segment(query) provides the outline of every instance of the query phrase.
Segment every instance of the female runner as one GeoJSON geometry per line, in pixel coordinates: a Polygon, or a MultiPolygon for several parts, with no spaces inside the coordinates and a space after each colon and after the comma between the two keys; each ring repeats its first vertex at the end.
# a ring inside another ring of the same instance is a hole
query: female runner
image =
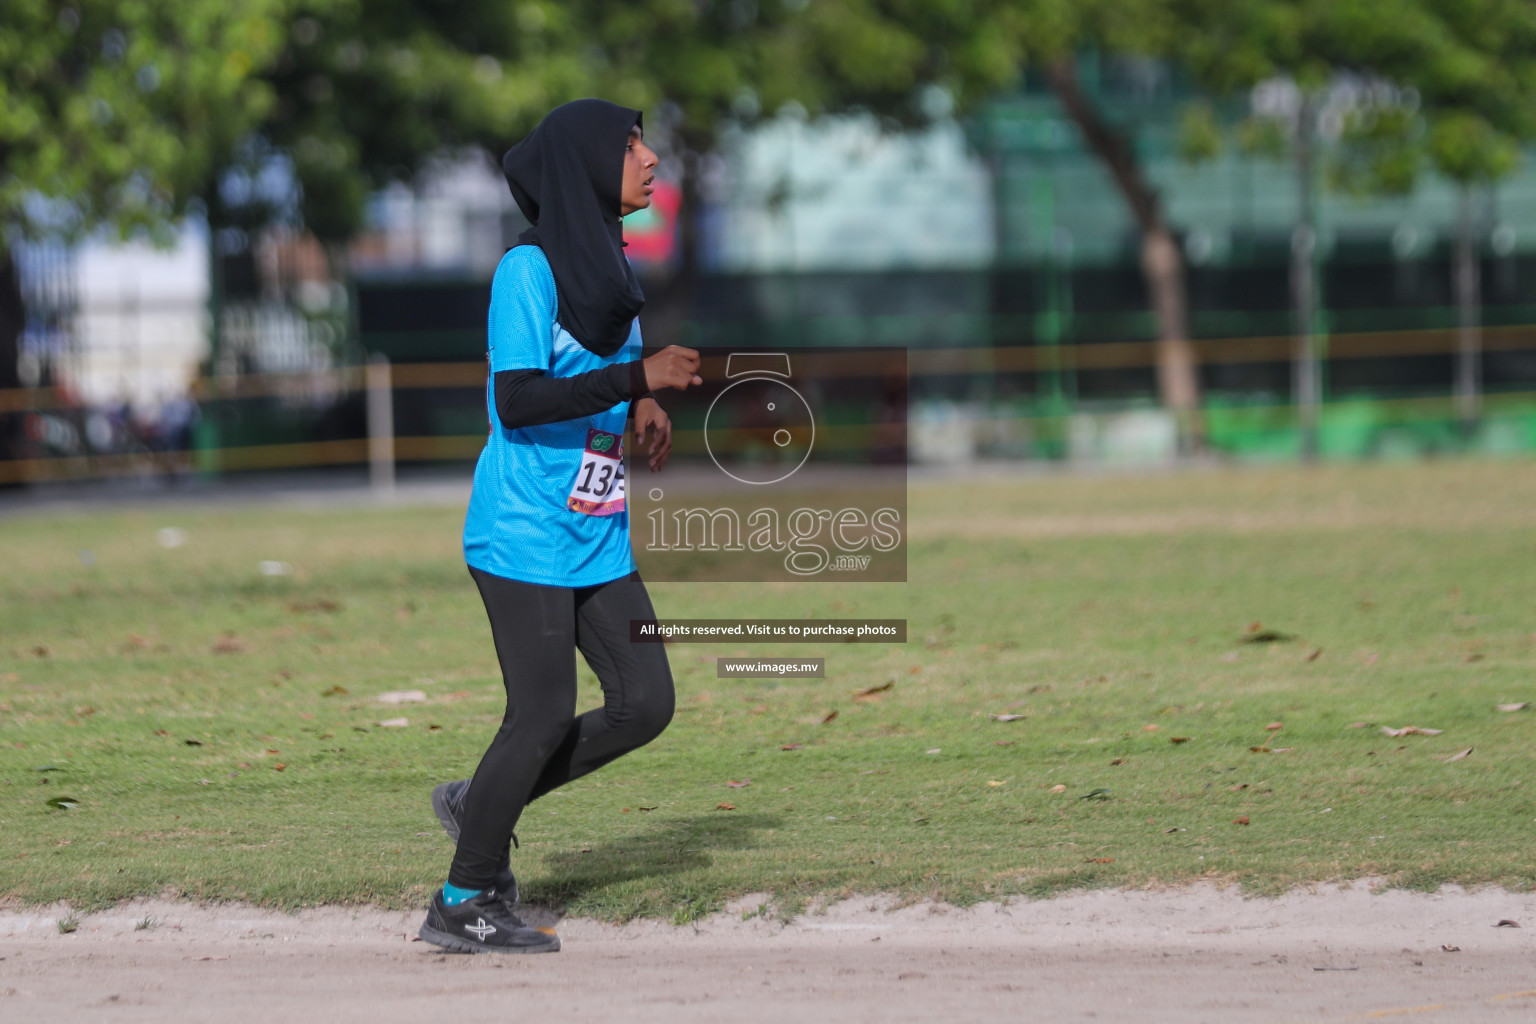
{"type": "Polygon", "coordinates": [[[464,532],[464,556],[487,609],[507,695],[506,716],[471,779],[442,784],[433,791],[433,809],[457,846],[445,886],[434,894],[420,937],[432,943],[464,952],[553,952],[561,947],[554,930],[529,927],[516,915],[517,887],[509,866],[513,831],[527,803],[653,740],[674,714],[673,684],[663,644],[631,644],[628,621],[656,617],[631,555],[621,442],[630,410],[653,472],[662,468],[671,450],[671,424],[651,392],[700,384],[698,352],[673,345],[642,361],[638,314],[645,300],[622,248],[622,216],[649,206],[657,157],[644,143],[640,112],[590,98],[559,106],[502,159],[515,200],[531,224],[495,271],[488,321],[490,436],[477,464],[464,532]],[[575,715],[577,649],[601,682],[604,707],[575,715]]]}

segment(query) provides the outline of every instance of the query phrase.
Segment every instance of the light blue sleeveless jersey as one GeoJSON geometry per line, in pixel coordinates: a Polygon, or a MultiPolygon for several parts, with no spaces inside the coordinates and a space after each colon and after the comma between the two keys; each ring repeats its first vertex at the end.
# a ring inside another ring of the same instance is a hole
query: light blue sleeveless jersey
{"type": "Polygon", "coordinates": [[[637,318],[625,345],[607,359],[592,353],[556,322],[557,291],[546,256],[536,245],[523,245],[506,252],[494,274],[488,322],[489,370],[486,393],[491,432],[478,461],[464,529],[464,552],[467,565],[494,575],[531,583],[569,587],[593,586],[626,576],[634,570],[627,510],[602,517],[569,510],[566,503],[592,427],[623,437],[628,413],[628,401],[591,417],[505,430],[496,409],[494,373],[535,368],[550,377],[570,377],[616,363],[640,359],[642,341],[637,318]]]}

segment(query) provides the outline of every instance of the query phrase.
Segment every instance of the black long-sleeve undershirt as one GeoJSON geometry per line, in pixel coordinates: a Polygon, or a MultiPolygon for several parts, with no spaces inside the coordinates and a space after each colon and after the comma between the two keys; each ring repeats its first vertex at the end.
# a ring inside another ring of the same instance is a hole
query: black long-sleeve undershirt
{"type": "Polygon", "coordinates": [[[549,377],[537,369],[498,371],[493,376],[497,412],[504,430],[587,417],[606,410],[621,402],[652,396],[646,386],[645,372],[641,361],[614,364],[570,377],[549,377]]]}

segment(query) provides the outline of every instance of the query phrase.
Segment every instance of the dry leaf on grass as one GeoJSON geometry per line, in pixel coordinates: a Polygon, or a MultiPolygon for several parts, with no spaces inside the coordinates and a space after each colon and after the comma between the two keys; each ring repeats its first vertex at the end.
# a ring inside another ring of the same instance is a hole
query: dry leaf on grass
{"type": "Polygon", "coordinates": [[[1313,650],[1305,656],[1304,660],[1308,662],[1315,662],[1323,652],[1323,649],[1319,647],[1313,650]]]}
{"type": "Polygon", "coordinates": [[[399,728],[408,727],[409,723],[409,719],[401,717],[382,721],[378,723],[381,727],[388,728],[399,728]]]}
{"type": "Polygon", "coordinates": [[[893,689],[894,685],[894,678],[882,685],[870,687],[860,691],[854,695],[854,700],[865,701],[879,700],[879,695],[893,689]]]}
{"type": "Polygon", "coordinates": [[[1384,726],[1380,729],[1385,735],[1393,737],[1400,737],[1408,735],[1423,735],[1432,736],[1441,735],[1445,730],[1424,728],[1409,725],[1398,729],[1394,729],[1388,726],[1384,726]]]}
{"type": "Polygon", "coordinates": [[[833,710],[821,719],[821,724],[827,724],[833,721],[837,718],[839,713],[837,710],[833,710]]]}
{"type": "Polygon", "coordinates": [[[1266,754],[1268,753],[1288,751],[1293,748],[1271,748],[1270,744],[1273,740],[1277,732],[1283,729],[1283,723],[1273,722],[1264,727],[1269,734],[1262,745],[1249,748],[1250,752],[1266,754]]]}
{"type": "Polygon", "coordinates": [[[1250,819],[1246,815],[1235,819],[1232,823],[1245,826],[1250,824],[1250,819]]]}
{"type": "Polygon", "coordinates": [[[232,634],[226,634],[214,643],[210,649],[215,653],[227,654],[240,653],[245,650],[244,645],[232,634]]]}
{"type": "Polygon", "coordinates": [[[1018,714],[990,714],[989,717],[993,720],[1000,722],[1009,722],[1023,720],[1029,716],[1018,714]]]}
{"type": "Polygon", "coordinates": [[[1174,737],[1170,737],[1170,743],[1177,745],[1189,742],[1193,737],[1181,736],[1176,736],[1174,737]]]}
{"type": "Polygon", "coordinates": [[[1496,711],[1508,713],[1516,712],[1528,709],[1531,706],[1529,702],[1501,704],[1496,706],[1496,711]]]}
{"type": "Polygon", "coordinates": [[[1451,762],[1463,760],[1472,754],[1475,748],[1469,747],[1450,756],[1446,760],[1451,762]]]}
{"type": "Polygon", "coordinates": [[[746,779],[742,780],[729,780],[725,785],[729,788],[744,788],[751,785],[752,781],[751,779],[746,779]]]}
{"type": "Polygon", "coordinates": [[[716,807],[717,810],[733,811],[737,809],[736,806],[727,802],[719,802],[716,807]]]}
{"type": "Polygon", "coordinates": [[[1051,787],[1051,792],[1056,793],[1061,793],[1066,792],[1067,786],[1063,784],[1058,784],[1051,787]]]}
{"type": "Polygon", "coordinates": [[[296,614],[311,612],[338,612],[342,606],[337,602],[328,598],[320,598],[315,600],[305,601],[296,601],[289,604],[289,611],[296,614]]]}
{"type": "Polygon", "coordinates": [[[1103,857],[1098,857],[1094,858],[1088,858],[1086,862],[1098,864],[1107,864],[1115,862],[1113,858],[1103,857]]]}
{"type": "Polygon", "coordinates": [[[788,751],[799,750],[803,748],[803,744],[797,743],[791,743],[780,746],[780,751],[788,751]]]}
{"type": "Polygon", "coordinates": [[[1359,729],[1368,727],[1371,723],[1365,722],[1355,722],[1349,724],[1346,728],[1353,729],[1359,729]]]}
{"type": "Polygon", "coordinates": [[[1442,951],[1450,953],[1461,952],[1461,947],[1449,944],[1443,944],[1441,947],[1442,951]]]}
{"type": "Polygon", "coordinates": [[[1495,927],[1518,928],[1521,926],[1515,920],[1509,919],[1501,919],[1496,923],[1495,927]]]}
{"type": "Polygon", "coordinates": [[[1243,643],[1262,643],[1285,642],[1296,639],[1295,634],[1289,634],[1276,630],[1263,628],[1262,623],[1256,621],[1250,624],[1247,631],[1239,637],[1238,642],[1243,643]]]}

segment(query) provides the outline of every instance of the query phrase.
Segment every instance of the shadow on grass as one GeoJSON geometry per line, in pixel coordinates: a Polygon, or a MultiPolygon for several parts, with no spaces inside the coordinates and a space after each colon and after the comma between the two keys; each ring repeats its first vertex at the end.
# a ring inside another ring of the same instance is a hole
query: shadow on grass
{"type": "Polygon", "coordinates": [[[530,899],[541,904],[571,905],[601,890],[629,881],[667,876],[710,866],[714,862],[710,851],[747,849],[755,845],[755,833],[781,825],[781,816],[764,814],[721,814],[706,816],[672,818],[651,822],[648,829],[581,850],[550,854],[543,859],[548,875],[530,886],[530,899]]]}

